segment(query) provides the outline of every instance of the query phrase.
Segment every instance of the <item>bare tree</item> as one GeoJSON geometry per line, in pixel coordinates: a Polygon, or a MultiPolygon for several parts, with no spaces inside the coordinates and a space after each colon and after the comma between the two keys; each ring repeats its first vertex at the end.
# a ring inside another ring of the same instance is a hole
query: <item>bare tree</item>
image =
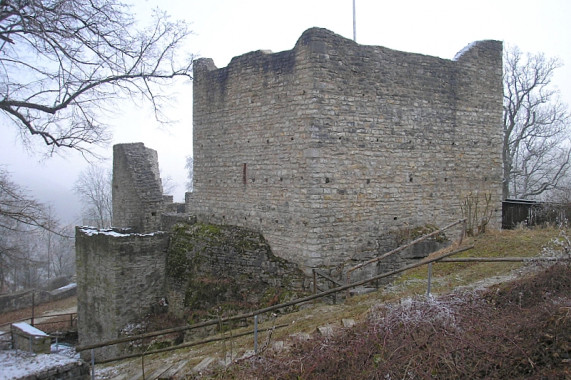
{"type": "Polygon", "coordinates": [[[175,180],[169,175],[164,175],[162,171],[163,170],[160,170],[160,174],[163,191],[163,194],[168,195],[172,195],[176,189],[177,188],[177,184],[175,180]]]}
{"type": "Polygon", "coordinates": [[[58,147],[70,147],[88,153],[90,145],[107,141],[109,137],[102,119],[103,111],[111,111],[120,96],[147,99],[154,108],[157,120],[164,121],[161,109],[165,99],[162,87],[176,77],[191,78],[191,58],[179,60],[178,51],[190,31],[187,24],[181,21],[172,22],[165,13],[155,10],[152,27],[138,31],[127,5],[115,0],[0,0],[0,109],[10,123],[18,128],[24,142],[31,142],[31,136],[38,136],[48,146],[50,155],[58,147]]]}
{"type": "Polygon", "coordinates": [[[73,236],[74,232],[74,228],[71,226],[65,226],[61,228],[61,235],[56,235],[52,238],[55,240],[53,253],[51,257],[51,265],[53,269],[54,277],[65,276],[69,276],[75,274],[75,246],[74,244],[75,240],[67,237],[68,236],[73,236]]]}
{"type": "Polygon", "coordinates": [[[111,189],[112,175],[110,170],[103,167],[92,164],[82,171],[75,183],[74,190],[79,196],[82,202],[84,223],[89,224],[93,224],[99,228],[107,228],[111,226],[112,216],[112,206],[111,189]]]}
{"type": "Polygon", "coordinates": [[[0,289],[8,288],[12,290],[22,287],[37,286],[42,279],[44,274],[50,275],[50,255],[53,251],[52,243],[54,238],[73,240],[68,236],[63,234],[51,210],[28,195],[24,189],[12,182],[7,172],[0,168],[0,289]]]}
{"type": "Polygon", "coordinates": [[[46,212],[43,205],[31,197],[26,194],[25,190],[20,187],[11,181],[8,173],[4,169],[0,168],[0,229],[6,231],[25,231],[25,227],[37,227],[50,229],[46,212]]]}
{"type": "Polygon", "coordinates": [[[187,176],[188,182],[186,183],[186,187],[187,191],[192,192],[193,190],[193,171],[194,169],[193,156],[187,156],[186,159],[185,169],[187,170],[187,176]]]}
{"type": "Polygon", "coordinates": [[[536,197],[548,191],[556,188],[569,169],[569,160],[571,152],[569,145],[569,128],[570,116],[565,105],[560,102],[557,91],[550,85],[554,71],[561,66],[557,59],[547,59],[543,54],[525,55],[516,47],[505,50],[504,61],[504,103],[503,117],[504,131],[503,154],[503,197],[525,198],[536,197]]]}
{"type": "Polygon", "coordinates": [[[552,190],[550,200],[554,202],[564,204],[571,205],[571,176],[567,175],[561,182],[558,187],[559,188],[552,190]]]}
{"type": "Polygon", "coordinates": [[[53,231],[57,231],[59,228],[59,222],[55,216],[54,208],[50,205],[45,206],[46,214],[46,224],[48,228],[41,231],[42,233],[41,240],[45,254],[47,263],[46,267],[47,271],[47,279],[49,280],[53,276],[52,267],[52,261],[55,254],[56,249],[55,244],[56,240],[56,236],[53,231]]]}

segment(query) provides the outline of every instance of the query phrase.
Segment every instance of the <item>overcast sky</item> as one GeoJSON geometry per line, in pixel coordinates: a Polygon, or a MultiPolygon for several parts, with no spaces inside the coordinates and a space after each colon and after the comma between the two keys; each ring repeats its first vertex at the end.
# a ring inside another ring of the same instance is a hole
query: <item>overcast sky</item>
{"type": "MultiPolygon", "coordinates": [[[[357,43],[383,46],[398,50],[419,53],[452,59],[457,52],[472,41],[488,39],[500,40],[509,45],[517,45],[522,51],[534,53],[543,52],[549,57],[559,57],[566,65],[558,70],[554,81],[566,103],[571,105],[571,2],[567,0],[482,0],[476,1],[402,0],[396,1],[356,0],[357,43]]],[[[211,57],[219,68],[227,65],[232,57],[261,49],[275,52],[292,49],[302,32],[311,27],[323,27],[348,38],[353,36],[352,0],[297,0],[281,1],[259,0],[131,0],[138,18],[144,20],[157,5],[175,17],[189,21],[194,34],[188,42],[188,51],[199,57],[211,57]]],[[[185,177],[185,157],[192,154],[192,84],[177,86],[170,115],[176,122],[167,129],[158,127],[148,109],[139,109],[126,102],[117,106],[117,115],[112,121],[113,143],[140,142],[158,151],[160,168],[164,176],[170,176],[179,185],[175,193],[175,201],[183,201],[185,177]]],[[[14,181],[27,188],[41,201],[52,204],[64,222],[79,223],[79,204],[72,189],[79,172],[88,164],[78,153],[64,152],[62,157],[54,157],[42,161],[42,157],[27,153],[10,126],[1,125],[0,130],[0,163],[12,173],[14,181]]],[[[112,149],[111,145],[100,153],[109,157],[109,167],[112,149]]]]}

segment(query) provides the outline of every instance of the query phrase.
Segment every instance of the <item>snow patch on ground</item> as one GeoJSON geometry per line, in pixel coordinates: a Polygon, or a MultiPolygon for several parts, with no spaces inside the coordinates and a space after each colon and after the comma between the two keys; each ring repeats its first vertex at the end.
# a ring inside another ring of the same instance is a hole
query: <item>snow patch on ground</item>
{"type": "Polygon", "coordinates": [[[0,351],[0,380],[17,379],[28,376],[36,375],[53,368],[75,363],[80,364],[80,359],[74,348],[66,345],[54,345],[52,347],[52,354],[35,354],[28,352],[18,350],[0,351]]]}

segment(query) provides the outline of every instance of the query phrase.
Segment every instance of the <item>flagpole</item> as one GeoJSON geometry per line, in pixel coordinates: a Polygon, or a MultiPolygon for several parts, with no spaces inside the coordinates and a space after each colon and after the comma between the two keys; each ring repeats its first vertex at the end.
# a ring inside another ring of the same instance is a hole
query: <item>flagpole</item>
{"type": "Polygon", "coordinates": [[[353,0],[353,39],[356,43],[356,14],[355,1],[357,0],[353,0]]]}

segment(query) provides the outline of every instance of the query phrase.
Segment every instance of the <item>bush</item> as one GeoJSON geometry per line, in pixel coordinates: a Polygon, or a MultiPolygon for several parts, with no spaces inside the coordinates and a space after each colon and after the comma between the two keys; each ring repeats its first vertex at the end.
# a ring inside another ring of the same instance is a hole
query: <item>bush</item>
{"type": "Polygon", "coordinates": [[[337,379],[427,379],[431,378],[446,379],[471,378],[501,379],[516,378],[569,378],[569,363],[571,351],[571,267],[567,264],[556,264],[535,275],[505,284],[484,292],[455,293],[436,299],[406,299],[397,304],[378,307],[371,312],[369,320],[330,338],[318,337],[308,341],[295,343],[288,353],[270,353],[243,362],[217,376],[221,378],[337,379]]]}

